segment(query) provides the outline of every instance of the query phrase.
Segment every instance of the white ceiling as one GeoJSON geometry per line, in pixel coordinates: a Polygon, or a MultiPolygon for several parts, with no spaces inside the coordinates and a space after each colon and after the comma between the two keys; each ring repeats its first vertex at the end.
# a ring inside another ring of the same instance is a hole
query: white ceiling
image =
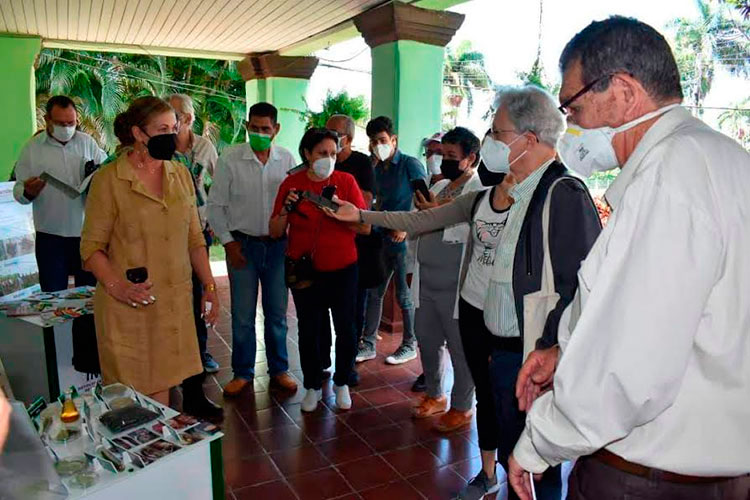
{"type": "Polygon", "coordinates": [[[172,48],[176,49],[241,54],[279,50],[320,33],[380,4],[387,0],[0,0],[0,32],[37,35],[44,39],[119,45],[172,48]]]}

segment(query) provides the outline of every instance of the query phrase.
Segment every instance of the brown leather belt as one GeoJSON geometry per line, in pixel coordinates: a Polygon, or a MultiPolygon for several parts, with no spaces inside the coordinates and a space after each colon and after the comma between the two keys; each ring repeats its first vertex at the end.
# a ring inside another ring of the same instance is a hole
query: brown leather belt
{"type": "Polygon", "coordinates": [[[601,462],[623,472],[641,477],[673,483],[692,484],[697,484],[714,483],[734,479],[730,477],[717,477],[695,476],[685,475],[648,467],[628,461],[621,457],[605,449],[601,449],[590,456],[601,462]]]}

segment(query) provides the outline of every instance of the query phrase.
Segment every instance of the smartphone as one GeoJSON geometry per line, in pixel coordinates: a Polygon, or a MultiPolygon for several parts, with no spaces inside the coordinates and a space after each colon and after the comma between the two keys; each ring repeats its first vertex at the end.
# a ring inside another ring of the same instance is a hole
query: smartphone
{"type": "Polygon", "coordinates": [[[336,186],[334,185],[328,185],[323,188],[321,194],[322,197],[327,199],[331,201],[336,191],[336,186]]]}
{"type": "Polygon", "coordinates": [[[139,267],[137,268],[131,268],[126,271],[126,278],[131,282],[135,284],[144,283],[148,280],[148,272],[146,267],[139,267]]]}
{"type": "Polygon", "coordinates": [[[303,191],[301,194],[301,198],[309,201],[314,204],[320,208],[327,208],[335,212],[339,209],[339,205],[329,199],[315,193],[308,191],[303,191]]]}
{"type": "Polygon", "coordinates": [[[429,193],[429,189],[424,179],[419,178],[412,181],[412,189],[415,194],[418,190],[426,200],[430,199],[429,193]]]}

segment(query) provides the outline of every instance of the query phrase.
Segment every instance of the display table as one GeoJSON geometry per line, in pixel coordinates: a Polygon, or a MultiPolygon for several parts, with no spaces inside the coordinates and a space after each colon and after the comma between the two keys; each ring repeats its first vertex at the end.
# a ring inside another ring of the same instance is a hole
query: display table
{"type": "MultiPolygon", "coordinates": [[[[0,498],[49,499],[58,498],[104,500],[131,499],[208,499],[221,500],[225,498],[221,449],[222,433],[204,434],[201,440],[189,445],[182,443],[180,448],[141,468],[134,464],[126,465],[126,471],[115,473],[98,466],[96,470],[96,483],[88,488],[76,486],[72,476],[61,478],[57,473],[52,456],[46,451],[30,418],[20,403],[15,403],[9,444],[7,449],[0,458],[0,477],[7,479],[0,482],[0,498]]],[[[114,436],[95,418],[91,419],[97,422],[96,434],[110,439],[137,431],[152,428],[156,420],[114,436]]],[[[180,414],[143,396],[138,396],[143,400],[160,407],[165,415],[160,421],[165,422],[180,414]]],[[[49,445],[61,458],[64,454],[64,445],[59,445],[48,440],[49,445]]],[[[86,446],[82,449],[93,453],[96,444],[85,435],[86,446]]]]}
{"type": "Polygon", "coordinates": [[[72,339],[72,320],[46,327],[39,316],[7,317],[0,315],[0,357],[3,361],[6,374],[14,391],[16,399],[29,405],[39,395],[47,400],[54,400],[59,396],[63,388],[74,386],[82,391],[94,385],[98,378],[90,378],[86,374],[75,371],[72,365],[73,348],[72,339]]]}
{"type": "MultiPolygon", "coordinates": [[[[73,317],[65,314],[49,318],[53,314],[49,312],[12,317],[0,313],[0,357],[3,361],[6,374],[14,391],[16,399],[28,404],[40,396],[49,401],[56,399],[64,388],[74,386],[82,393],[95,385],[99,378],[75,371],[72,365],[73,351],[72,329],[73,317]]],[[[49,311],[55,311],[55,305],[80,305],[86,301],[74,300],[59,304],[50,301],[34,300],[34,297],[45,297],[79,293],[82,288],[68,290],[51,294],[39,294],[20,300],[19,305],[28,300],[29,305],[42,309],[47,305],[49,311]]],[[[76,310],[78,315],[88,314],[89,308],[79,306],[76,310]]],[[[89,289],[89,293],[93,294],[93,289],[89,289]]],[[[7,304],[0,304],[3,308],[7,304]]]]}

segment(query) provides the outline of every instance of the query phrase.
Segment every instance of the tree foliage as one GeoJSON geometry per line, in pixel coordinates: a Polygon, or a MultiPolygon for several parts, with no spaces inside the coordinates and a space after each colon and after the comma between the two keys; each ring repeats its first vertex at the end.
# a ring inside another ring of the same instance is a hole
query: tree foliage
{"type": "Polygon", "coordinates": [[[364,125],[369,118],[370,112],[365,102],[365,97],[361,95],[354,97],[350,97],[347,91],[341,91],[335,94],[329,90],[323,103],[322,111],[318,112],[307,110],[302,115],[303,120],[307,122],[307,128],[324,128],[326,123],[330,117],[336,114],[341,114],[349,116],[359,125],[364,125]]]}
{"type": "Polygon", "coordinates": [[[706,96],[712,87],[716,72],[720,68],[727,70],[730,74],[747,78],[750,74],[750,38],[748,38],[748,27],[746,22],[739,24],[727,14],[726,6],[705,0],[696,0],[699,16],[693,19],[683,17],[672,20],[667,27],[673,31],[673,47],[678,66],[687,103],[694,106],[701,106],[706,96]]]}
{"type": "Polygon", "coordinates": [[[473,48],[470,41],[464,40],[454,49],[447,47],[445,51],[444,66],[443,96],[446,101],[443,115],[444,128],[452,128],[456,126],[459,106],[466,100],[468,114],[472,111],[474,103],[473,91],[493,89],[493,83],[485,67],[484,55],[473,48]]]}
{"type": "Polygon", "coordinates": [[[80,128],[91,135],[107,149],[113,150],[117,143],[112,126],[115,116],[126,109],[133,99],[147,95],[166,97],[173,93],[184,93],[190,95],[194,101],[196,116],[195,130],[212,141],[220,152],[227,145],[243,140],[243,130],[245,111],[244,82],[233,61],[168,57],[136,54],[120,54],[44,49],[36,62],[37,122],[39,128],[43,128],[44,105],[52,95],[63,94],[70,96],[78,104],[80,128]]]}

